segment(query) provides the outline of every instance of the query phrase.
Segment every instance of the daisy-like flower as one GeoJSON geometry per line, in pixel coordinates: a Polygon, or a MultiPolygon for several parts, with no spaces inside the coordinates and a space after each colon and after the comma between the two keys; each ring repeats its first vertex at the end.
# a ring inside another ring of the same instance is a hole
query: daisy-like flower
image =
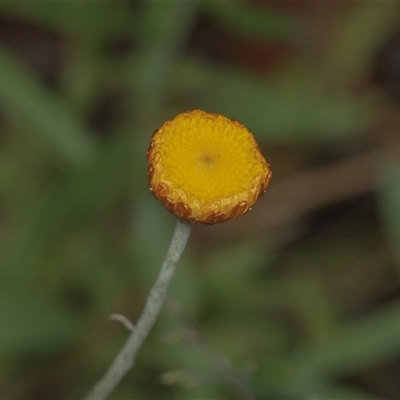
{"type": "Polygon", "coordinates": [[[264,158],[259,147],[250,131],[240,123],[229,119],[221,115],[209,113],[199,110],[194,110],[181,113],[171,120],[166,122],[154,132],[147,154],[149,187],[152,193],[176,216],[191,223],[199,223],[212,224],[226,221],[244,214],[249,211],[257,200],[266,190],[272,174],[269,164],[264,158]]]}

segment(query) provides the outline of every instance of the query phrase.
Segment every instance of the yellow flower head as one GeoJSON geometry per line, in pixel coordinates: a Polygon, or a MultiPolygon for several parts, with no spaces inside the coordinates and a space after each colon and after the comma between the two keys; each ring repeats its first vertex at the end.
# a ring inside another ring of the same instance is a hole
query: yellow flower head
{"type": "Polygon", "coordinates": [[[166,122],[154,132],[147,154],[149,187],[152,192],[174,215],[191,223],[200,223],[211,224],[228,220],[242,215],[249,211],[259,197],[265,192],[272,175],[270,167],[264,158],[252,134],[242,125],[221,115],[208,113],[200,110],[194,110],[181,113],[171,120],[166,122]]]}

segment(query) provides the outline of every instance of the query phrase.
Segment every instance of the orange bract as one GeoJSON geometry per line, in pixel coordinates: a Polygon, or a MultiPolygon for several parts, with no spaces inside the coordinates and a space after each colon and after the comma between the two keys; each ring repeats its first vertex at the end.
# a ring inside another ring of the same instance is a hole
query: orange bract
{"type": "Polygon", "coordinates": [[[269,165],[263,156],[252,134],[241,123],[229,119],[221,115],[208,113],[200,110],[194,110],[181,113],[173,119],[166,122],[154,132],[147,154],[149,187],[155,197],[159,199],[174,215],[191,223],[200,223],[211,224],[225,221],[245,214],[265,191],[271,178],[272,173],[269,165]]]}

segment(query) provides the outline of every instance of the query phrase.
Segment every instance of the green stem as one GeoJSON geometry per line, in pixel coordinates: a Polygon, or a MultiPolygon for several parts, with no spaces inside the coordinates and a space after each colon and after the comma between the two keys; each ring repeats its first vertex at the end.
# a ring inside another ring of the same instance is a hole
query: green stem
{"type": "Polygon", "coordinates": [[[140,316],[134,329],[101,380],[94,386],[92,390],[83,400],[105,400],[113,390],[119,383],[125,375],[134,365],[136,356],[143,343],[147,337],[157,318],[163,306],[168,288],[173,277],[179,260],[184,250],[191,231],[191,226],[183,221],[178,220],[176,226],[169,248],[162,265],[160,272],[156,281],[147,298],[145,306],[140,316]]]}

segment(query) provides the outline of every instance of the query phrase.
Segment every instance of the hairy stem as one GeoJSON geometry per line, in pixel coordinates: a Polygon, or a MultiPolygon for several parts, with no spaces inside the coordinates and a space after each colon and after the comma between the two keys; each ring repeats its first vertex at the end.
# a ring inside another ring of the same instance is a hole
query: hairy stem
{"type": "Polygon", "coordinates": [[[125,375],[133,366],[138,352],[154,324],[164,304],[167,291],[176,269],[177,264],[184,250],[191,231],[191,226],[183,221],[178,220],[176,226],[168,251],[166,255],[157,279],[147,298],[145,306],[132,332],[123,347],[117,355],[101,380],[94,386],[92,390],[83,400],[105,400],[113,390],[119,383],[125,375]]]}

